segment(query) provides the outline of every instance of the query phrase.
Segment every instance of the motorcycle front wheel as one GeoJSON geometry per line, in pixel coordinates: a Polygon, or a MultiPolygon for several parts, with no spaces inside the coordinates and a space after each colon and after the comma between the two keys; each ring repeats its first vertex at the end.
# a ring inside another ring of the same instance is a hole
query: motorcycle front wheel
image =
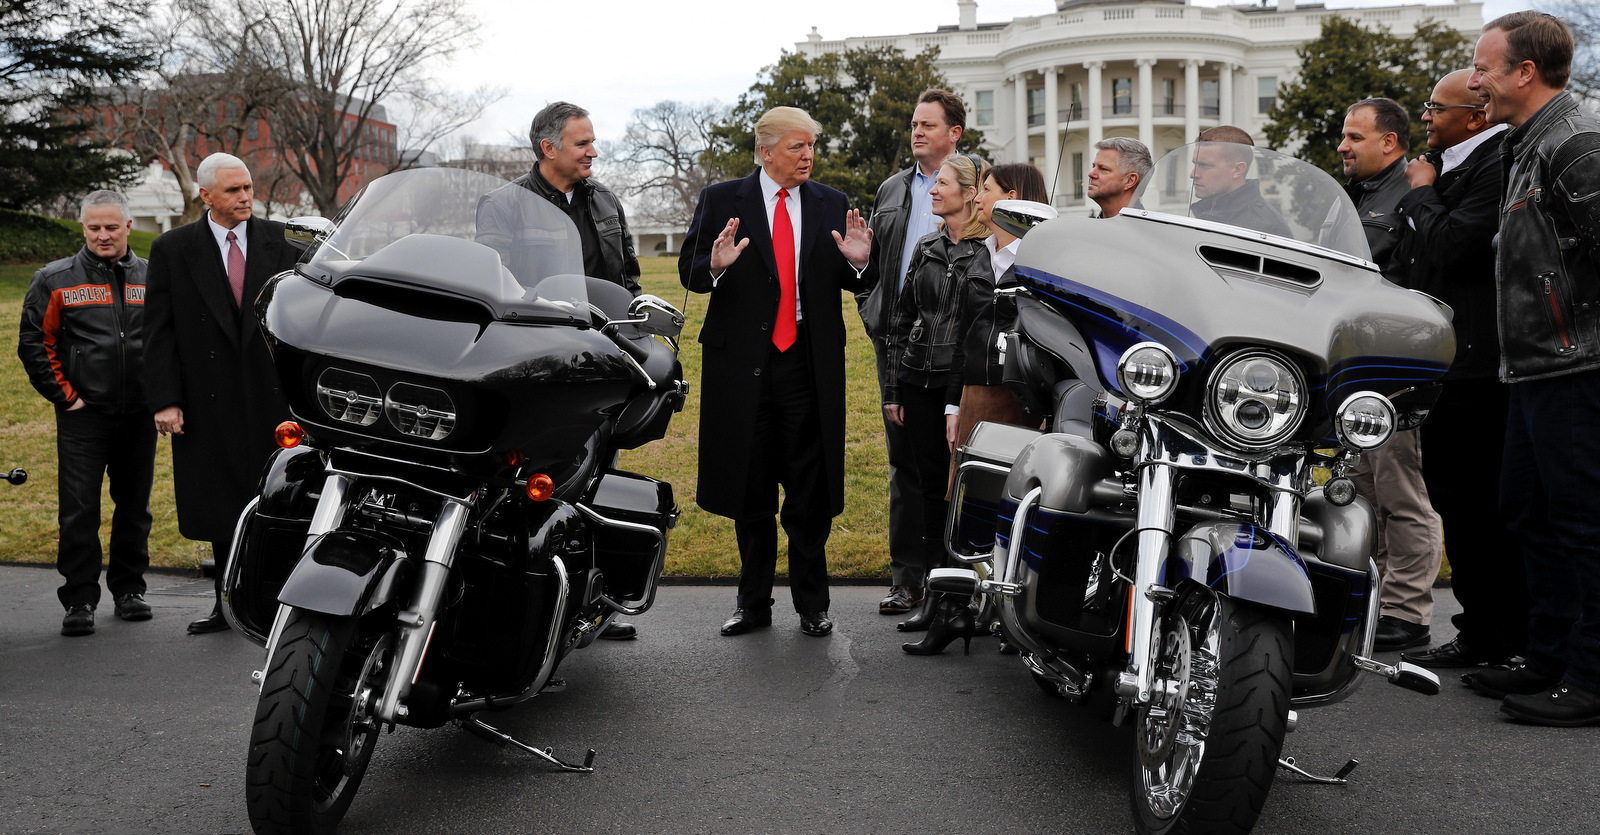
{"type": "Polygon", "coordinates": [[[1288,617],[1205,590],[1195,590],[1176,602],[1163,619],[1152,660],[1157,686],[1150,705],[1138,712],[1136,726],[1138,760],[1134,769],[1131,801],[1138,831],[1150,835],[1247,833],[1253,827],[1269,792],[1286,731],[1292,667],[1292,633],[1288,617]]]}
{"type": "Polygon", "coordinates": [[[391,635],[362,636],[355,621],[296,609],[290,615],[273,651],[252,729],[247,772],[247,805],[252,827],[259,835],[322,835],[333,832],[347,810],[366,772],[380,728],[370,712],[381,696],[391,657],[391,635]]]}

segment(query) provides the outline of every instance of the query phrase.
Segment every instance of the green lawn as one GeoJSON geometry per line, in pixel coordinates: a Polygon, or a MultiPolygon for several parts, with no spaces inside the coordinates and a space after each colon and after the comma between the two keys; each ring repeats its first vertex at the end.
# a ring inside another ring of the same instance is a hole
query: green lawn
{"type": "MultiPolygon", "coordinates": [[[[847,353],[846,511],[835,522],[830,551],[830,571],[836,576],[887,577],[887,468],[871,347],[859,328],[852,299],[841,298],[850,337],[847,353]]],[[[56,551],[56,484],[54,422],[51,406],[29,385],[13,349],[0,354],[0,469],[22,466],[30,472],[27,484],[19,487],[0,484],[0,561],[52,562],[56,551]]],[[[694,505],[699,381],[698,331],[705,312],[706,296],[690,296],[684,309],[688,322],[682,341],[682,360],[692,388],[689,401],[664,440],[621,455],[622,467],[672,482],[683,514],[679,525],[669,538],[667,573],[676,575],[737,576],[739,564],[731,521],[702,512],[694,505]]],[[[170,443],[163,439],[158,444],[152,509],[155,519],[150,544],[153,564],[194,568],[206,554],[206,547],[179,537],[171,486],[170,443]]],[[[0,266],[0,322],[8,323],[14,341],[23,296],[37,265],[0,266]]],[[[644,288],[676,304],[684,304],[685,294],[676,277],[676,259],[642,259],[644,288]]],[[[109,535],[110,496],[103,499],[102,539],[109,535]]],[[[132,242],[136,251],[147,252],[152,236],[137,234],[132,242]]],[[[780,557],[779,573],[787,569],[780,557]]]]}

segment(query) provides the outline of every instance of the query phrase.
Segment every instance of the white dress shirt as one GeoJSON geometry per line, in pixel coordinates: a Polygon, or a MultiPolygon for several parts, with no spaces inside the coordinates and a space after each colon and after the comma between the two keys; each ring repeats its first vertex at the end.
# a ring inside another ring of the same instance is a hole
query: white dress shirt
{"type": "Polygon", "coordinates": [[[1501,123],[1445,150],[1442,153],[1441,175],[1462,164],[1475,149],[1490,137],[1509,129],[1509,124],[1501,123]]]}
{"type": "Polygon", "coordinates": [[[228,262],[229,246],[226,235],[231,231],[235,233],[237,243],[242,255],[248,257],[247,222],[240,222],[231,230],[218,224],[208,211],[205,216],[210,229],[218,245],[222,263],[225,269],[228,262]]]}
{"type": "MultiPolygon", "coordinates": [[[[785,200],[793,235],[794,253],[794,273],[796,284],[796,322],[803,321],[803,314],[800,298],[800,285],[802,278],[800,269],[801,219],[801,210],[800,187],[789,188],[785,200]]],[[[769,230],[773,230],[778,201],[777,193],[782,187],[763,170],[758,173],[769,230]]]]}

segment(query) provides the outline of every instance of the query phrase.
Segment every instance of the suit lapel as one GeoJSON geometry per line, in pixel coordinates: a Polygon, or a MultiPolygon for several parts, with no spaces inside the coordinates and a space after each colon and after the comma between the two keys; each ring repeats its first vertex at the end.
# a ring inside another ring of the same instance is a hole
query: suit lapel
{"type": "MultiPolygon", "coordinates": [[[[232,301],[225,265],[207,218],[203,217],[193,225],[195,239],[189,247],[189,272],[199,294],[231,342],[238,342],[237,310],[232,301]]],[[[254,249],[252,239],[250,249],[254,249]]]]}
{"type": "Polygon", "coordinates": [[[760,256],[769,276],[776,277],[777,273],[770,228],[767,218],[758,171],[743,181],[738,197],[740,224],[740,237],[748,237],[760,256]]]}
{"type": "Polygon", "coordinates": [[[802,272],[810,260],[814,246],[817,246],[822,227],[823,202],[820,190],[808,181],[799,188],[802,197],[801,206],[802,219],[801,239],[799,243],[800,260],[802,272]]]}

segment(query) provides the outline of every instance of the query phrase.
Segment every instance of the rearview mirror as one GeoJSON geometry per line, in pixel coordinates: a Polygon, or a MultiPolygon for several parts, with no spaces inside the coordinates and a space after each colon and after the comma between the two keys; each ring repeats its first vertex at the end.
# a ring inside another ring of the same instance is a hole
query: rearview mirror
{"type": "Polygon", "coordinates": [[[629,306],[629,323],[635,325],[642,331],[648,334],[674,339],[680,335],[684,325],[684,315],[669,303],[655,295],[645,294],[632,300],[629,306]]]}
{"type": "Polygon", "coordinates": [[[316,243],[331,234],[334,229],[334,222],[319,216],[304,216],[292,218],[285,223],[285,239],[304,248],[316,243]]]}
{"type": "Polygon", "coordinates": [[[1020,200],[1003,200],[995,202],[990,213],[997,225],[1009,233],[1020,238],[1025,236],[1029,230],[1040,223],[1058,217],[1058,212],[1050,206],[1039,202],[1020,200]]]}

